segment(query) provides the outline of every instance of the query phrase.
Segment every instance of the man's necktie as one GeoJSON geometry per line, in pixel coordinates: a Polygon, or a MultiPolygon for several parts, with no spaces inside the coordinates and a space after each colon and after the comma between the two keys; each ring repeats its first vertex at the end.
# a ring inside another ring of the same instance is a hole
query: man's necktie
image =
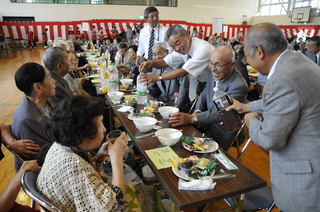
{"type": "MultiPolygon", "coordinates": [[[[162,80],[161,83],[164,90],[166,90],[166,85],[164,80],[162,80]]],[[[161,69],[161,74],[165,73],[164,72],[164,69],[161,69]]]]}
{"type": "Polygon", "coordinates": [[[148,56],[148,60],[152,60],[153,58],[152,54],[152,50],[154,43],[154,29],[152,29],[149,42],[148,56]]]}
{"type": "Polygon", "coordinates": [[[317,63],[318,65],[317,57],[318,56],[314,55],[316,65],[317,63]]]}

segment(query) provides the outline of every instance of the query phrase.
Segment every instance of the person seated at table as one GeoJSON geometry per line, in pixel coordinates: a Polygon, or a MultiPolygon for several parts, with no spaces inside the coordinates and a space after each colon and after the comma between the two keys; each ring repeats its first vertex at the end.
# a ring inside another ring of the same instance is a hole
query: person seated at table
{"type": "Polygon", "coordinates": [[[235,67],[242,75],[247,83],[248,87],[248,95],[247,97],[248,101],[251,101],[259,99],[260,94],[259,93],[253,84],[251,84],[251,82],[255,82],[257,80],[251,77],[249,80],[249,76],[247,66],[246,58],[244,52],[244,47],[241,47],[239,51],[238,57],[239,58],[235,60],[235,67]]]}
{"type": "Polygon", "coordinates": [[[77,78],[77,72],[78,72],[77,68],[78,64],[78,60],[74,52],[68,52],[68,59],[70,63],[70,72],[66,75],[64,76],[64,80],[66,80],[68,84],[68,85],[73,93],[74,95],[91,96],[82,88],[81,84],[84,84],[85,80],[86,79],[81,78],[77,78]]]}
{"type": "Polygon", "coordinates": [[[119,43],[121,42],[121,38],[120,37],[116,37],[113,39],[113,43],[109,45],[108,50],[110,54],[110,58],[111,62],[114,62],[115,61],[115,57],[118,50],[118,48],[117,48],[119,43]]]}
{"type": "MultiPolygon", "coordinates": [[[[101,99],[90,97],[75,96],[67,99],[60,105],[52,116],[52,120],[54,132],[57,139],[49,151],[36,182],[37,190],[59,208],[63,211],[126,211],[128,206],[132,212],[137,208],[142,209],[138,211],[165,211],[162,204],[155,206],[157,199],[152,199],[150,194],[143,194],[137,199],[133,192],[129,190],[134,186],[125,186],[123,166],[123,157],[128,147],[127,145],[128,141],[124,132],[118,137],[114,143],[108,142],[104,142],[106,130],[102,122],[103,118],[104,103],[101,99]],[[110,157],[112,168],[112,180],[108,183],[105,182],[98,172],[102,162],[106,156],[110,157]],[[90,151],[98,149],[95,158],[91,158],[90,151]]],[[[143,192],[142,185],[139,191],[143,192]]]]}
{"type": "MultiPolygon", "coordinates": [[[[84,77],[83,71],[85,72],[90,66],[87,62],[85,58],[84,59],[85,53],[85,52],[78,52],[75,49],[75,43],[77,43],[72,41],[74,40],[71,40],[67,41],[67,48],[66,48],[68,52],[76,53],[75,54],[78,60],[77,61],[77,71],[76,76],[83,77],[84,77]],[[82,60],[81,64],[83,64],[80,66],[79,60],[82,60]]],[[[72,38],[77,38],[74,36],[72,36],[72,38]]]]}
{"type": "Polygon", "coordinates": [[[115,63],[119,73],[119,75],[124,75],[125,77],[128,73],[130,69],[130,67],[133,62],[133,60],[131,60],[130,56],[129,56],[127,44],[123,42],[122,42],[117,46],[118,50],[115,57],[115,63]]]}
{"type": "Polygon", "coordinates": [[[141,73],[139,72],[139,68],[136,64],[136,60],[138,47],[137,45],[132,45],[128,47],[128,53],[131,60],[133,60],[132,64],[130,65],[131,77],[133,80],[133,84],[136,84],[137,76],[141,73]]]}
{"type": "MultiPolygon", "coordinates": [[[[163,80],[148,84],[148,88],[149,92],[153,97],[157,97],[157,100],[165,103],[166,105],[171,106],[177,105],[180,110],[186,103],[190,102],[189,95],[189,81],[188,76],[182,77],[170,80],[163,80]]],[[[165,43],[155,43],[152,49],[153,59],[157,60],[165,58],[169,53],[165,43]]],[[[175,70],[171,67],[167,67],[163,69],[152,68],[152,73],[161,75],[168,72],[175,70]]]]}
{"type": "Polygon", "coordinates": [[[50,97],[56,105],[57,104],[61,102],[61,101],[65,99],[73,96],[73,94],[70,88],[67,83],[63,78],[66,75],[70,72],[70,63],[68,60],[68,56],[67,51],[61,48],[57,47],[53,47],[46,50],[43,55],[43,59],[46,69],[49,71],[50,75],[55,82],[56,87],[55,89],[56,91],[54,96],[50,97]]]}
{"type": "Polygon", "coordinates": [[[82,49],[81,44],[82,46],[81,39],[82,38],[74,36],[73,35],[72,40],[74,44],[74,48],[76,53],[84,52],[84,49],[82,49]]]}
{"type": "MultiPolygon", "coordinates": [[[[32,140],[39,146],[37,147],[31,143],[27,144],[27,149],[32,151],[39,150],[38,154],[33,154],[28,157],[21,155],[24,160],[30,160],[37,159],[40,166],[43,164],[46,153],[55,139],[49,126],[51,114],[55,104],[49,98],[55,95],[55,82],[51,77],[48,71],[42,66],[33,62],[29,62],[20,67],[15,74],[15,81],[16,85],[20,91],[24,92],[25,95],[15,113],[12,124],[12,133],[16,139],[23,139],[27,138],[32,140]],[[38,147],[40,147],[40,151],[38,147]]],[[[17,172],[20,168],[21,162],[15,159],[15,168],[17,172]]]]}
{"type": "Polygon", "coordinates": [[[169,122],[173,127],[190,124],[196,124],[207,137],[212,137],[223,149],[227,150],[230,146],[237,132],[237,130],[230,132],[227,131],[221,122],[220,115],[214,106],[212,99],[213,99],[214,93],[213,88],[218,87],[220,91],[226,92],[229,96],[234,98],[241,102],[246,102],[248,89],[247,84],[240,72],[236,70],[234,66],[235,52],[229,46],[219,46],[211,55],[209,62],[209,67],[211,71],[208,77],[204,90],[199,96],[195,111],[193,114],[181,113],[172,114],[169,118],[169,122]]]}
{"type": "Polygon", "coordinates": [[[59,47],[65,50],[67,50],[67,45],[68,45],[66,41],[62,38],[56,38],[53,43],[53,47],[59,47]]]}

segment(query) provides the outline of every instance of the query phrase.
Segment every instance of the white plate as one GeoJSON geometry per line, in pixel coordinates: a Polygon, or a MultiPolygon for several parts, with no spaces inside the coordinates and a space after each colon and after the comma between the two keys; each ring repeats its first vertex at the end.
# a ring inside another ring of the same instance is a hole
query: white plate
{"type": "MultiPolygon", "coordinates": [[[[191,178],[187,176],[185,176],[179,172],[181,171],[178,170],[178,168],[176,168],[173,166],[172,165],[172,170],[175,175],[180,178],[184,180],[190,181],[191,180],[196,180],[193,178],[191,178]]],[[[215,170],[213,170],[211,174],[212,177],[215,173],[215,170]]]]}
{"type": "Polygon", "coordinates": [[[186,176],[183,176],[178,169],[179,168],[174,168],[176,167],[172,166],[172,170],[175,175],[180,178],[188,181],[192,180],[194,179],[186,176]]]}
{"type": "Polygon", "coordinates": [[[130,114],[126,117],[128,117],[128,119],[132,121],[133,120],[133,116],[134,115],[130,114]]]}
{"type": "Polygon", "coordinates": [[[182,144],[185,149],[192,152],[199,153],[211,153],[215,151],[219,148],[219,144],[218,146],[217,142],[213,141],[215,142],[205,151],[201,151],[199,150],[193,151],[186,146],[186,144],[182,143],[184,144],[182,144]]]}

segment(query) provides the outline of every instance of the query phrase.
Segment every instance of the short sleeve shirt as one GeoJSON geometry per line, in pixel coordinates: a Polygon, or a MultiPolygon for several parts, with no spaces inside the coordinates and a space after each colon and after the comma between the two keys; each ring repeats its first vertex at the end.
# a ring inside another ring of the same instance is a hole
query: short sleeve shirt
{"type": "Polygon", "coordinates": [[[165,57],[164,60],[170,67],[177,67],[179,64],[184,63],[183,67],[181,68],[187,71],[187,72],[197,78],[199,81],[204,82],[206,81],[208,76],[210,72],[210,70],[208,66],[208,62],[214,49],[214,47],[206,41],[196,38],[192,38],[191,46],[189,50],[188,55],[183,55],[174,51],[165,57]]]}

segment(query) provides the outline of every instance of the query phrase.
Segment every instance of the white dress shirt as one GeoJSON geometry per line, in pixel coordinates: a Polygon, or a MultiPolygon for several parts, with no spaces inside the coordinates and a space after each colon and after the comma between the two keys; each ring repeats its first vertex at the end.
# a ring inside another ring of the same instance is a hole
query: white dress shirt
{"type": "MultiPolygon", "coordinates": [[[[148,58],[149,43],[152,28],[148,25],[142,29],[139,35],[139,44],[137,52],[137,55],[141,57],[143,56],[146,58],[148,58]]],[[[158,26],[154,28],[154,43],[162,42],[165,43],[170,53],[171,49],[170,46],[166,43],[165,38],[165,34],[167,30],[167,28],[159,24],[158,25],[158,26]]]]}
{"type": "Polygon", "coordinates": [[[173,67],[177,67],[179,64],[184,63],[182,67],[182,69],[186,70],[188,73],[195,77],[200,81],[205,83],[210,72],[210,70],[208,66],[208,62],[211,56],[211,55],[215,48],[210,44],[208,42],[198,38],[192,38],[191,46],[189,50],[188,54],[191,58],[190,59],[186,61],[186,55],[183,55],[174,51],[165,57],[164,60],[168,66],[173,67]]]}
{"type": "Polygon", "coordinates": [[[278,61],[285,52],[289,50],[285,50],[285,51],[281,53],[274,63],[269,72],[267,79],[269,79],[273,74],[275,70],[276,65],[278,61]]]}

